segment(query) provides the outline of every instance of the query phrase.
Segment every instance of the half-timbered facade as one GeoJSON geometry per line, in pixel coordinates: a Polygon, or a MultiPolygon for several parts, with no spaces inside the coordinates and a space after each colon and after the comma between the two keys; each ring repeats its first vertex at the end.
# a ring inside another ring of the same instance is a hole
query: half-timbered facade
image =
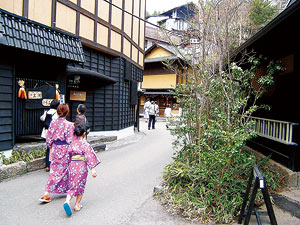
{"type": "Polygon", "coordinates": [[[70,120],[74,120],[78,103],[84,103],[87,107],[87,118],[91,126],[92,133],[113,132],[117,134],[123,132],[133,133],[136,115],[137,91],[137,83],[143,80],[145,8],[145,0],[2,0],[0,4],[0,143],[0,151],[10,150],[19,139],[25,136],[36,136],[40,134],[42,127],[39,117],[49,106],[49,101],[58,95],[60,101],[68,103],[71,109],[70,120]],[[24,90],[27,98],[21,94],[24,90]]]}

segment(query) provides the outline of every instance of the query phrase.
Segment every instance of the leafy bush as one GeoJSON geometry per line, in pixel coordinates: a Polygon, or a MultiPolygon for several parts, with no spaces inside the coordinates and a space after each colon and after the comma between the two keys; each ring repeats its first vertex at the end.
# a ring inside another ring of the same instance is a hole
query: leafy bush
{"type": "Polygon", "coordinates": [[[7,165],[15,163],[21,161],[28,162],[38,158],[45,157],[46,155],[46,149],[34,149],[28,153],[27,154],[24,150],[20,151],[16,150],[12,151],[12,155],[8,158],[5,157],[3,153],[0,153],[0,158],[5,166],[6,165],[7,165]]]}
{"type": "Polygon", "coordinates": [[[178,87],[175,91],[175,95],[183,108],[183,114],[178,121],[174,121],[172,132],[177,138],[174,144],[179,150],[175,156],[174,161],[165,168],[164,175],[164,191],[161,197],[169,204],[175,205],[183,215],[192,218],[200,218],[203,222],[231,223],[238,214],[252,167],[257,164],[266,178],[270,191],[275,191],[284,183],[276,171],[267,166],[268,159],[258,159],[253,155],[243,150],[247,141],[256,136],[250,116],[257,110],[262,108],[266,109],[269,107],[256,105],[257,100],[264,94],[273,83],[273,74],[283,70],[279,63],[268,63],[267,59],[261,56],[257,58],[249,58],[250,68],[246,71],[232,63],[226,71],[210,74],[191,68],[193,76],[185,84],[178,87]],[[267,67],[267,74],[257,77],[256,70],[262,66],[267,67]]]}
{"type": "MultiPolygon", "coordinates": [[[[187,149],[184,151],[198,151],[199,157],[201,157],[201,164],[186,160],[185,154],[178,154],[174,161],[165,168],[164,173],[164,191],[158,195],[167,204],[174,208],[185,217],[199,220],[205,222],[231,223],[238,215],[243,199],[250,173],[254,165],[258,165],[267,182],[270,193],[275,192],[284,185],[285,177],[280,177],[278,171],[276,171],[267,163],[269,158],[264,158],[258,159],[252,154],[243,150],[233,155],[231,166],[226,168],[222,163],[216,161],[213,154],[201,154],[198,149],[187,149]]],[[[260,193],[257,198],[257,204],[262,203],[262,196],[260,193]]]]}

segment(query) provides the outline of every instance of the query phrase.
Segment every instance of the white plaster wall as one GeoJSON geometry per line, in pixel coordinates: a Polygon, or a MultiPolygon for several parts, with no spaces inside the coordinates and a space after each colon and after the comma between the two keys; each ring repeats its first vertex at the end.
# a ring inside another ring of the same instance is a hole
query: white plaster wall
{"type": "Polygon", "coordinates": [[[107,131],[91,132],[90,131],[89,136],[117,136],[117,140],[125,138],[130,136],[134,134],[134,126],[132,126],[121,130],[115,131],[107,131]]]}

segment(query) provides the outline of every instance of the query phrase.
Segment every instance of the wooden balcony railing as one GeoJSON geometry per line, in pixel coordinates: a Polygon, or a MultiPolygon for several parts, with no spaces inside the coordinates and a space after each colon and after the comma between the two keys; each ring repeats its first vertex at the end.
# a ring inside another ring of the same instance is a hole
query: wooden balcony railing
{"type": "Polygon", "coordinates": [[[262,137],[266,138],[288,145],[297,145],[299,144],[293,142],[293,130],[294,126],[299,125],[298,123],[289,122],[276,120],[262,118],[256,117],[250,117],[251,120],[256,122],[255,123],[254,128],[258,135],[262,137]]]}

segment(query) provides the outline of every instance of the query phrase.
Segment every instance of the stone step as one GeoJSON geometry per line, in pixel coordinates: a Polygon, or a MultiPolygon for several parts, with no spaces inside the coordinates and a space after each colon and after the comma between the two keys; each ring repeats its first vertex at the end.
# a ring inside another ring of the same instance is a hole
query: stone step
{"type": "MultiPolygon", "coordinates": [[[[36,149],[36,150],[41,149],[45,149],[46,147],[45,141],[41,141],[37,142],[32,142],[17,144],[14,146],[13,150],[21,151],[25,150],[24,151],[28,153],[29,152],[36,149]]],[[[102,144],[105,143],[112,142],[116,140],[117,140],[117,136],[88,136],[88,141],[92,146],[93,148],[94,146],[98,149],[101,149],[106,150],[104,149],[102,144]]]]}
{"type": "MultiPolygon", "coordinates": [[[[12,178],[32,171],[41,169],[45,168],[45,157],[33,160],[29,162],[24,162],[22,161],[8,165],[1,165],[0,163],[0,182],[9,178],[12,178]]],[[[105,151],[106,149],[106,144],[114,141],[117,140],[117,136],[90,136],[89,138],[88,136],[88,141],[92,146],[95,152],[105,151]]],[[[34,142],[18,144],[15,145],[13,150],[16,151],[23,151],[27,152],[27,153],[31,151],[45,149],[46,147],[45,141],[41,141],[43,142],[34,142]]]]}
{"type": "Polygon", "coordinates": [[[95,143],[101,143],[112,142],[116,140],[117,140],[117,136],[91,136],[89,134],[87,139],[88,141],[91,145],[95,143]]]}
{"type": "Polygon", "coordinates": [[[288,188],[288,189],[278,194],[274,195],[272,195],[275,205],[282,210],[289,213],[293,216],[299,219],[300,219],[300,189],[298,188],[288,188]]]}
{"type": "Polygon", "coordinates": [[[95,152],[105,151],[106,149],[106,144],[102,143],[93,143],[95,144],[91,144],[95,152]]]}

